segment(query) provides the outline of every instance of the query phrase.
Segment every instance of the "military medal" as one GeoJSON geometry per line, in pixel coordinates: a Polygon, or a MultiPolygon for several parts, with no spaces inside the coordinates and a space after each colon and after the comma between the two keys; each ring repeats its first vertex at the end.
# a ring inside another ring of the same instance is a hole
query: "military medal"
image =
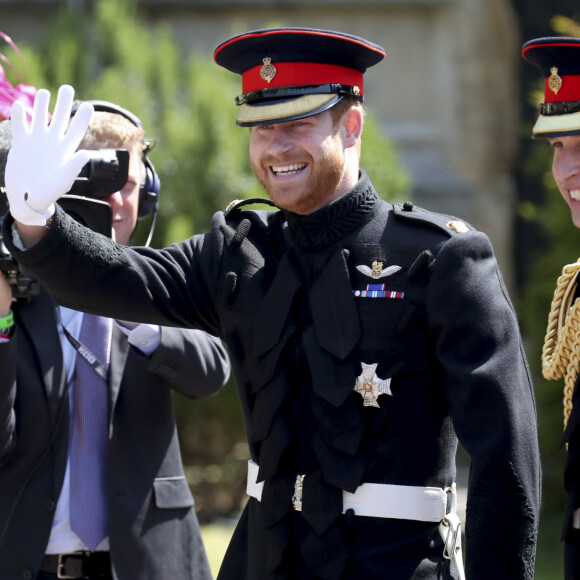
{"type": "Polygon", "coordinates": [[[263,60],[263,65],[260,70],[260,74],[261,78],[270,83],[276,75],[277,72],[275,67],[271,63],[271,58],[266,56],[263,60]]]}
{"type": "Polygon", "coordinates": [[[561,77],[557,74],[558,72],[557,67],[551,67],[551,75],[548,80],[548,86],[556,95],[562,86],[562,81],[561,77]]]}
{"type": "Polygon", "coordinates": [[[377,376],[376,371],[378,363],[366,364],[361,362],[362,370],[362,374],[356,379],[354,391],[360,394],[363,398],[363,407],[370,406],[380,408],[377,399],[380,395],[385,394],[393,396],[390,388],[391,378],[385,380],[377,376]]]}
{"type": "Polygon", "coordinates": [[[400,291],[394,291],[386,290],[386,286],[383,284],[369,284],[366,286],[366,290],[353,290],[354,296],[358,298],[379,298],[400,299],[404,299],[404,292],[400,291]]]}

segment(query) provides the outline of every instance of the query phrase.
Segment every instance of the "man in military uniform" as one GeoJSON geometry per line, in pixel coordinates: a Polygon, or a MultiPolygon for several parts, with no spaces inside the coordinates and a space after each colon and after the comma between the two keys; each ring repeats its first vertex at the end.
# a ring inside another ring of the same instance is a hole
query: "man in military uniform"
{"type": "MultiPolygon", "coordinates": [[[[523,46],[523,58],[538,67],[544,79],[544,101],[540,106],[540,113],[533,129],[533,138],[547,138],[553,148],[553,176],[564,201],[568,204],[574,225],[580,228],[580,38],[548,37],[530,40],[523,46]]],[[[548,379],[564,379],[564,411],[565,425],[563,441],[567,446],[566,462],[564,474],[564,486],[566,493],[566,503],[563,530],[565,579],[580,579],[580,406],[577,402],[578,393],[577,380],[579,370],[577,360],[569,355],[578,351],[577,331],[580,326],[580,304],[577,300],[580,261],[564,267],[554,295],[543,353],[543,374],[548,379]]]]}
{"type": "Polygon", "coordinates": [[[239,125],[251,128],[250,158],[255,172],[278,211],[251,211],[242,202],[214,216],[211,231],[162,250],[126,248],[87,232],[52,205],[85,160],[70,144],[79,142],[91,110],[81,105],[67,133],[60,123],[72,101],[72,88],[61,87],[51,125],[46,127],[48,93],[39,93],[30,132],[18,105],[13,111],[14,139],[7,175],[12,217],[3,228],[12,252],[66,305],[136,320],[202,328],[227,342],[243,408],[252,459],[248,471],[248,501],[223,562],[219,580],[464,578],[460,523],[454,511],[457,439],[471,456],[466,532],[466,568],[469,579],[533,579],[540,492],[540,472],[533,392],[513,306],[508,297],[488,238],[455,218],[381,200],[359,162],[363,119],[363,73],[384,58],[383,48],[361,38],[332,31],[290,28],[252,31],[227,40],[215,50],[216,63],[242,75],[243,93],[237,99],[239,125]]]}

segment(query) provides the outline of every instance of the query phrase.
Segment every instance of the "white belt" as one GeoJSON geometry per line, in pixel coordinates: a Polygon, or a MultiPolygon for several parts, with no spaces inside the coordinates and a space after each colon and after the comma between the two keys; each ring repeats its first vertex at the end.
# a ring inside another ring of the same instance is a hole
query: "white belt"
{"type": "MultiPolygon", "coordinates": [[[[434,487],[410,486],[369,483],[364,483],[353,493],[343,491],[343,513],[350,509],[354,509],[355,515],[360,516],[413,520],[439,523],[439,531],[444,542],[443,556],[447,559],[455,558],[461,580],[465,579],[461,551],[461,522],[455,513],[456,501],[456,491],[455,484],[446,489],[434,487]],[[451,504],[448,510],[448,499],[451,493],[451,504]]],[[[257,482],[259,465],[249,459],[248,464],[247,494],[261,501],[264,482],[257,482]]],[[[301,511],[304,475],[297,475],[292,503],[295,510],[301,511]]]]}
{"type": "MultiPolygon", "coordinates": [[[[441,522],[449,511],[455,511],[455,484],[446,490],[435,487],[409,486],[371,483],[364,483],[353,493],[343,491],[343,513],[352,508],[357,516],[415,520],[427,522],[441,522]],[[448,509],[448,500],[450,492],[452,496],[450,509],[448,509]]],[[[250,459],[248,467],[247,494],[261,501],[263,482],[257,483],[259,466],[250,459]]],[[[301,508],[299,501],[302,491],[300,481],[295,484],[294,509],[300,512],[301,508]]]]}

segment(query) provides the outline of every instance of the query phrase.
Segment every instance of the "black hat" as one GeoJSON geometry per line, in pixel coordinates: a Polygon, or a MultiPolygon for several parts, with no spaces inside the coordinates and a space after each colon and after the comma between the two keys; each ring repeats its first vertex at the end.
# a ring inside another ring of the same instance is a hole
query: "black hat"
{"type": "Polygon", "coordinates": [[[567,37],[547,37],[531,40],[524,44],[522,51],[523,58],[539,68],[545,80],[544,95],[544,102],[540,104],[540,114],[533,128],[533,137],[545,137],[580,134],[580,39],[567,37]]]}
{"type": "Polygon", "coordinates": [[[346,95],[352,95],[362,102],[364,96],[363,75],[367,68],[376,64],[386,56],[383,48],[359,37],[333,31],[304,28],[278,28],[251,31],[234,37],[220,44],[213,54],[217,64],[231,71],[242,75],[243,94],[236,98],[236,103],[239,107],[237,125],[250,126],[268,122],[282,122],[299,119],[320,113],[332,107],[346,95]]]}

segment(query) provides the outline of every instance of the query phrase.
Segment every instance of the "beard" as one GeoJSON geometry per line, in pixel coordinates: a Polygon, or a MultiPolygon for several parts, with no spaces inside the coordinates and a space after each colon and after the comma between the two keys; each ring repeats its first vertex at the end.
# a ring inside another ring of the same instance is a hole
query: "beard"
{"type": "Polygon", "coordinates": [[[345,172],[345,160],[344,153],[339,142],[315,161],[310,154],[304,153],[284,156],[279,158],[267,156],[260,160],[251,162],[253,170],[258,180],[276,206],[285,210],[302,215],[307,215],[328,204],[337,197],[337,190],[345,172]],[[308,167],[303,171],[309,171],[310,175],[307,181],[300,183],[296,180],[286,183],[278,183],[269,168],[273,165],[290,165],[294,163],[307,163],[308,167]]]}

